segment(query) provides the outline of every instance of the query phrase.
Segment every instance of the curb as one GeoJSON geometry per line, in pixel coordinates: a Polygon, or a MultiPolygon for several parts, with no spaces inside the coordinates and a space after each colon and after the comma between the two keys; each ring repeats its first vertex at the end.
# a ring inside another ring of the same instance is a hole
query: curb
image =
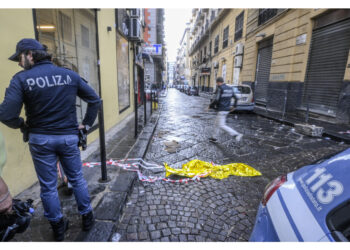
{"type": "MultiPolygon", "coordinates": [[[[130,172],[121,169],[118,176],[108,184],[110,190],[104,194],[94,209],[95,213],[96,221],[92,229],[88,232],[81,232],[75,240],[75,241],[92,242],[104,242],[111,241],[112,235],[118,221],[122,214],[129,196],[132,192],[138,177],[136,172],[130,172]]],[[[160,111],[158,108],[158,111],[153,113],[148,122],[139,135],[135,143],[126,155],[126,158],[144,158],[152,139],[160,117],[160,111]]]]}
{"type": "MultiPolygon", "coordinates": [[[[324,131],[322,134],[322,137],[328,137],[335,141],[339,142],[343,142],[347,144],[350,144],[350,139],[349,139],[342,137],[339,136],[333,133],[328,131],[324,131]]],[[[294,127],[295,125],[294,123],[286,120],[284,120],[270,116],[267,114],[263,114],[258,112],[254,110],[253,112],[255,113],[255,114],[268,119],[273,120],[280,123],[294,127]]]]}

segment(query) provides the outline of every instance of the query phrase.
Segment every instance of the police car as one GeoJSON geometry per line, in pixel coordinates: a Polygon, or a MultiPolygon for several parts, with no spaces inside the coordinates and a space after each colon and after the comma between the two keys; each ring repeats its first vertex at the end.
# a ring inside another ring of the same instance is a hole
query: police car
{"type": "Polygon", "coordinates": [[[263,198],[258,210],[254,228],[250,237],[250,241],[287,241],[291,242],[298,241],[318,242],[341,241],[345,242],[350,241],[350,148],[329,158],[320,160],[314,164],[309,165],[283,176],[278,177],[266,186],[263,198]]]}

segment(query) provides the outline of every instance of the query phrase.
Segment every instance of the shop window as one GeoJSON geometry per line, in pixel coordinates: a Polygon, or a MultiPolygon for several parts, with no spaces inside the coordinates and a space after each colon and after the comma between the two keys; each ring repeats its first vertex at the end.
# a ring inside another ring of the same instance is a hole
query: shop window
{"type": "MultiPolygon", "coordinates": [[[[95,11],[86,9],[36,9],[35,12],[37,39],[48,47],[48,51],[52,56],[52,60],[54,64],[68,68],[76,72],[87,81],[90,86],[99,94],[99,84],[97,64],[97,53],[96,40],[89,37],[96,37],[95,11]]],[[[87,104],[78,98],[76,104],[78,122],[81,123],[87,107],[87,104]]],[[[98,124],[96,120],[94,125],[98,124]]]]}
{"type": "Polygon", "coordinates": [[[224,29],[223,34],[223,49],[227,47],[228,45],[229,30],[229,26],[228,26],[224,29]]]}
{"type": "Polygon", "coordinates": [[[235,24],[235,35],[234,40],[235,42],[240,39],[242,38],[243,30],[244,14],[244,12],[243,12],[238,16],[236,17],[235,24]]]}

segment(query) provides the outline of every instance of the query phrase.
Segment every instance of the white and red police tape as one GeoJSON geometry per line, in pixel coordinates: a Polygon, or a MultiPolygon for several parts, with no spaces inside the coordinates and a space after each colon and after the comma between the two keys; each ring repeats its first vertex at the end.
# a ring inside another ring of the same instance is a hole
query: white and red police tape
{"type": "MultiPolygon", "coordinates": [[[[145,182],[150,182],[163,181],[173,183],[187,183],[191,181],[200,181],[200,178],[205,177],[209,174],[206,173],[197,175],[192,178],[187,178],[176,180],[174,180],[167,178],[156,176],[146,176],[141,173],[140,168],[143,168],[148,170],[157,169],[164,169],[165,171],[165,167],[160,165],[146,162],[143,159],[139,158],[133,158],[129,159],[125,159],[115,160],[111,159],[105,163],[108,165],[115,166],[116,166],[121,168],[127,171],[132,171],[137,172],[139,180],[145,182]]],[[[87,162],[82,165],[91,168],[97,166],[101,166],[101,162],[87,162]]]]}

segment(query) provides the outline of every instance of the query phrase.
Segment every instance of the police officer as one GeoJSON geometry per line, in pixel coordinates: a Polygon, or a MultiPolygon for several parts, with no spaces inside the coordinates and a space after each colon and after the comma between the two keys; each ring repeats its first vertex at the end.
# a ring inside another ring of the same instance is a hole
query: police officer
{"type": "Polygon", "coordinates": [[[4,100],[0,107],[0,121],[12,128],[21,128],[22,132],[29,131],[29,146],[35,168],[41,188],[40,196],[44,207],[44,215],[50,222],[56,242],[64,240],[64,234],[68,227],[68,220],[62,214],[57,189],[57,170],[56,165],[58,158],[72,186],[79,212],[82,216],[82,229],[86,231],[90,230],[94,222],[93,214],[86,182],[83,177],[78,138],[79,129],[88,130],[95,121],[101,101],[93,89],[76,73],[68,69],[55,66],[51,61],[51,55],[47,53],[45,46],[33,39],[22,39],[17,43],[16,52],[8,59],[17,62],[24,70],[14,75],[6,91],[4,100]],[[77,123],[76,106],[76,96],[88,103],[87,110],[81,125],[77,123]],[[26,120],[19,117],[23,103],[25,108],[26,120]]]}
{"type": "Polygon", "coordinates": [[[231,102],[232,96],[234,99],[234,109],[237,105],[237,98],[234,92],[232,87],[226,85],[222,77],[218,77],[216,80],[217,86],[216,95],[212,102],[210,103],[209,108],[217,106],[218,112],[215,122],[213,136],[208,140],[212,142],[216,142],[219,133],[219,129],[222,129],[231,135],[236,137],[236,141],[240,141],[243,135],[239,133],[235,130],[226,125],[226,120],[227,116],[232,109],[231,106],[231,102]]]}

